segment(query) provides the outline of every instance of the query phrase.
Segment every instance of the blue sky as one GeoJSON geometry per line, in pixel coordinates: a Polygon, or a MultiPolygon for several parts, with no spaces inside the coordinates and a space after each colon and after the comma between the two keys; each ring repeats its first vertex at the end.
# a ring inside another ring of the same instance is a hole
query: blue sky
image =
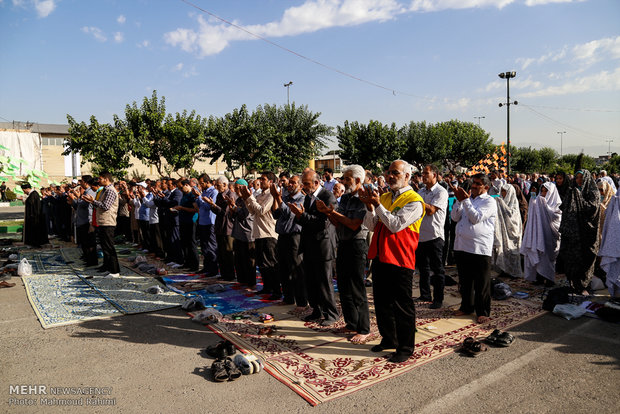
{"type": "Polygon", "coordinates": [[[500,72],[516,70],[518,76],[510,82],[511,99],[520,103],[511,107],[511,142],[518,146],[551,146],[560,152],[560,131],[564,131],[563,153],[584,151],[592,155],[606,154],[610,138],[612,151],[620,153],[620,2],[616,0],[319,0],[245,0],[0,0],[0,119],[66,124],[66,113],[81,121],[94,115],[101,121],[110,122],[113,114],[123,115],[125,105],[151,95],[153,89],[165,97],[168,112],[196,109],[199,114],[220,116],[245,103],[250,109],[265,103],[286,104],[286,89],[282,84],[291,81],[290,100],[321,113],[320,121],[335,127],[346,120],[366,123],[371,119],[402,125],[411,121],[439,122],[454,119],[476,122],[475,117],[485,116],[479,121],[497,144],[506,140],[506,109],[497,106],[506,99],[506,81],[498,78],[500,72]],[[282,47],[275,47],[217,19],[189,4],[206,10],[282,47]],[[356,80],[301,58],[283,48],[378,86],[356,80]]]}

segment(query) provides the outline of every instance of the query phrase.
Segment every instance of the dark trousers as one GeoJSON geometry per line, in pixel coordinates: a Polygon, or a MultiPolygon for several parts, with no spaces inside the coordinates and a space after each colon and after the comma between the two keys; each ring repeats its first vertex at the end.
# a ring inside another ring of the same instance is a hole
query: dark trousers
{"type": "Polygon", "coordinates": [[[461,251],[454,252],[458,272],[462,299],[460,310],[468,314],[475,311],[477,316],[490,316],[491,304],[491,256],[478,255],[461,251]]]}
{"type": "Polygon", "coordinates": [[[235,269],[238,282],[253,288],[256,284],[255,246],[255,243],[235,239],[233,243],[234,257],[235,269]]]}
{"type": "Polygon", "coordinates": [[[217,243],[213,225],[198,225],[198,229],[200,240],[200,245],[203,258],[203,271],[209,276],[214,276],[218,274],[217,251],[217,243]]]}
{"type": "Polygon", "coordinates": [[[331,277],[332,271],[332,260],[326,260],[319,254],[314,254],[305,250],[303,260],[303,266],[305,278],[308,301],[313,310],[315,316],[320,316],[329,321],[335,321],[339,317],[334,298],[334,290],[331,277]]]}
{"type": "Polygon", "coordinates": [[[103,252],[103,268],[111,273],[120,273],[120,268],[116,252],[114,245],[114,234],[115,226],[99,226],[98,228],[100,244],[103,252]]]}
{"type": "Polygon", "coordinates": [[[193,223],[181,223],[179,227],[181,246],[184,259],[183,265],[193,271],[197,271],[199,266],[199,260],[197,250],[197,244],[195,236],[195,231],[196,225],[193,223]]]}
{"type": "Polygon", "coordinates": [[[150,243],[149,226],[149,222],[144,220],[138,220],[139,229],[140,231],[141,243],[142,249],[146,249],[150,250],[150,243]]]}
{"type": "Polygon", "coordinates": [[[431,285],[433,286],[434,294],[432,298],[433,302],[438,303],[442,303],[444,299],[444,292],[445,274],[442,256],[444,244],[444,240],[439,237],[425,242],[419,242],[416,252],[416,266],[420,274],[420,297],[431,299],[431,285]],[[434,275],[431,277],[431,270],[434,275]]]}
{"type": "Polygon", "coordinates": [[[281,285],[278,276],[276,250],[277,239],[269,237],[257,239],[255,240],[256,252],[256,263],[259,268],[263,282],[263,288],[262,293],[270,293],[276,295],[280,295],[282,292],[281,285]]]}
{"type": "Polygon", "coordinates": [[[96,237],[94,231],[89,233],[90,224],[88,223],[83,225],[77,226],[76,230],[77,234],[77,242],[81,247],[86,265],[87,266],[98,265],[98,260],[96,246],[96,237]]]}
{"type": "Polygon", "coordinates": [[[408,355],[413,354],[415,343],[416,315],[414,302],[412,296],[413,270],[406,268],[380,262],[376,257],[373,261],[373,290],[377,324],[382,337],[381,344],[386,347],[395,346],[397,354],[408,355]]]}
{"type": "Polygon", "coordinates": [[[168,244],[166,250],[166,261],[175,263],[180,264],[184,264],[184,257],[180,235],[180,227],[174,223],[169,226],[167,230],[168,244]]]}
{"type": "Polygon", "coordinates": [[[222,235],[216,234],[217,248],[217,255],[221,279],[230,281],[235,279],[234,266],[234,258],[233,243],[234,239],[228,235],[222,235]]]}
{"type": "Polygon", "coordinates": [[[277,251],[279,274],[280,283],[281,283],[285,302],[290,303],[296,302],[297,306],[304,307],[308,304],[305,284],[303,270],[301,265],[302,261],[302,257],[299,252],[300,240],[300,233],[292,234],[281,234],[278,239],[277,246],[277,251]]]}
{"type": "Polygon", "coordinates": [[[150,238],[149,247],[150,252],[155,253],[157,257],[163,258],[165,255],[163,248],[163,242],[160,230],[160,223],[154,223],[149,225],[149,234],[150,238]]]}
{"type": "Polygon", "coordinates": [[[117,219],[116,235],[124,235],[127,242],[131,241],[132,240],[130,220],[129,216],[118,216],[117,219]]]}
{"type": "Polygon", "coordinates": [[[365,269],[368,247],[365,239],[352,240],[339,242],[336,262],[338,287],[343,315],[347,328],[355,331],[360,334],[366,334],[370,333],[370,323],[368,303],[366,289],[364,282],[365,269]]]}

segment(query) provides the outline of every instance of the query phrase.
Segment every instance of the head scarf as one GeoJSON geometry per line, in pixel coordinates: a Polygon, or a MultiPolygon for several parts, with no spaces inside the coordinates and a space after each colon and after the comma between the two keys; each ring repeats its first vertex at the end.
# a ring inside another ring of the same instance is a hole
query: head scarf
{"type": "Polygon", "coordinates": [[[602,180],[597,183],[597,187],[604,190],[603,191],[601,202],[601,207],[603,210],[606,209],[611,199],[615,194],[616,192],[609,183],[605,180],[602,180]]]}
{"type": "Polygon", "coordinates": [[[521,217],[522,225],[524,227],[527,220],[528,203],[527,200],[523,194],[522,188],[516,183],[511,184],[515,189],[516,198],[519,205],[519,209],[521,217]]]}
{"type": "Polygon", "coordinates": [[[559,195],[563,201],[570,187],[570,182],[568,177],[566,173],[562,172],[560,172],[556,174],[556,176],[560,175],[563,179],[563,183],[561,186],[557,186],[557,188],[559,195]]]}
{"type": "Polygon", "coordinates": [[[612,296],[620,294],[620,193],[616,193],[610,200],[607,206],[606,215],[606,219],[603,227],[602,236],[601,247],[598,254],[601,258],[600,266],[607,273],[606,283],[610,293],[612,296]]]}

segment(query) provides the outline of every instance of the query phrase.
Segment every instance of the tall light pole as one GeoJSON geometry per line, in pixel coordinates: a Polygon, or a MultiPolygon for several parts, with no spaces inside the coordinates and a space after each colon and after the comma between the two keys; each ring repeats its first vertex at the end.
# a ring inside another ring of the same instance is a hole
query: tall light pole
{"type": "Polygon", "coordinates": [[[507,164],[508,174],[512,173],[511,172],[511,163],[510,140],[510,113],[509,109],[511,104],[517,105],[518,101],[510,102],[509,89],[509,79],[516,77],[516,71],[510,71],[512,72],[506,71],[508,72],[498,74],[499,77],[507,80],[507,98],[506,103],[500,103],[498,107],[507,106],[507,155],[508,159],[507,160],[507,164]]]}
{"type": "Polygon", "coordinates": [[[611,153],[610,146],[612,142],[615,142],[611,139],[605,141],[608,143],[608,155],[611,159],[611,153]]]}
{"type": "Polygon", "coordinates": [[[567,133],[565,132],[567,131],[558,131],[557,134],[560,134],[561,140],[561,150],[560,155],[562,158],[563,154],[563,134],[567,133]]]}
{"type": "Polygon", "coordinates": [[[290,87],[293,83],[292,81],[288,81],[290,82],[284,84],[284,88],[285,86],[287,89],[287,105],[290,105],[290,100],[289,96],[290,87]]]}
{"type": "Polygon", "coordinates": [[[480,121],[481,119],[485,119],[485,116],[473,116],[475,117],[473,118],[478,120],[478,125],[480,128],[480,121]]]}

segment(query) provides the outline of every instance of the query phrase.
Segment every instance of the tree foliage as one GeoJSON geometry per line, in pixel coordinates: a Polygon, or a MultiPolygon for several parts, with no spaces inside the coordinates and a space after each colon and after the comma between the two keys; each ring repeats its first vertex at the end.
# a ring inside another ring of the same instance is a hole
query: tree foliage
{"type": "Polygon", "coordinates": [[[166,134],[164,128],[164,122],[166,118],[165,96],[159,102],[156,89],[152,94],[151,98],[144,97],[142,104],[139,109],[135,101],[130,105],[126,105],[125,112],[126,121],[128,128],[132,135],[134,145],[132,149],[132,154],[141,161],[148,165],[155,166],[159,175],[164,175],[163,162],[172,152],[169,141],[166,138],[166,134]]]}
{"type": "Polygon", "coordinates": [[[617,155],[612,155],[612,157],[604,164],[602,169],[606,170],[608,174],[613,174],[620,173],[620,156],[616,154],[617,155]]]}
{"type": "Polygon", "coordinates": [[[204,156],[211,158],[211,164],[222,158],[231,174],[240,167],[244,176],[253,171],[271,170],[276,171],[280,169],[296,172],[300,172],[307,164],[324,146],[324,138],[332,130],[327,126],[318,122],[320,113],[313,113],[305,106],[288,105],[283,107],[266,104],[250,113],[245,104],[220,118],[211,118],[206,141],[207,145],[203,152],[204,156]]]}
{"type": "Polygon", "coordinates": [[[174,118],[170,113],[166,118],[163,129],[168,149],[164,156],[170,168],[169,174],[173,171],[178,171],[183,169],[186,175],[188,175],[196,161],[202,160],[202,145],[204,144],[208,120],[198,115],[193,110],[189,115],[186,110],[181,113],[177,112],[174,118]]]}
{"type": "Polygon", "coordinates": [[[495,147],[492,142],[490,135],[477,125],[471,122],[464,122],[455,120],[445,122],[441,122],[433,125],[435,139],[439,142],[446,141],[447,152],[443,162],[448,169],[452,170],[459,166],[468,168],[476,163],[487,154],[492,153],[495,147]]]}
{"type": "Polygon", "coordinates": [[[78,123],[68,114],[69,132],[71,137],[62,155],[68,155],[72,151],[81,153],[82,159],[82,164],[86,161],[93,163],[93,172],[109,171],[116,177],[124,177],[128,168],[132,166],[130,162],[130,154],[133,147],[133,140],[125,122],[116,115],[113,116],[113,124],[100,124],[95,116],[91,116],[89,125],[84,122],[78,123]]]}
{"type": "Polygon", "coordinates": [[[367,169],[380,174],[393,160],[401,158],[406,149],[406,144],[402,135],[393,122],[391,125],[385,125],[380,122],[371,120],[367,125],[356,122],[350,123],[346,120],[343,126],[337,126],[337,136],[339,147],[341,151],[340,156],[346,164],[358,164],[367,169]]]}

